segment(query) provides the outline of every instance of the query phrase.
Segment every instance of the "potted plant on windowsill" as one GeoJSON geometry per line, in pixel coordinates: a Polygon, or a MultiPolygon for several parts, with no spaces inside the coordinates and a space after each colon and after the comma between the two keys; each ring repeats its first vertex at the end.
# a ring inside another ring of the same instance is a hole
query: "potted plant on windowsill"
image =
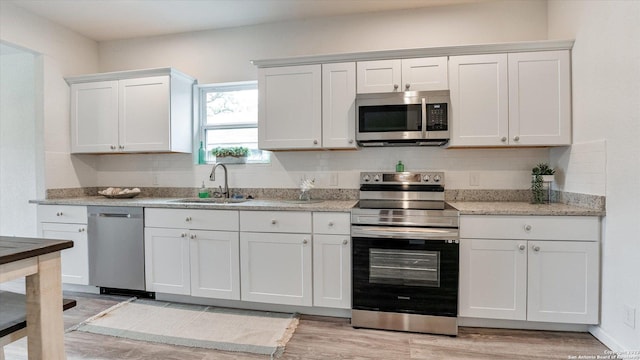
{"type": "Polygon", "coordinates": [[[247,147],[243,147],[218,147],[214,148],[211,152],[216,159],[216,163],[231,164],[242,164],[246,163],[249,152],[249,150],[247,147]]]}
{"type": "Polygon", "coordinates": [[[548,163],[540,163],[532,169],[532,183],[531,187],[533,199],[533,204],[541,204],[546,202],[550,202],[550,198],[549,194],[551,185],[555,178],[554,179],[555,170],[549,167],[548,163]],[[547,197],[545,197],[545,193],[547,193],[547,197]]]}

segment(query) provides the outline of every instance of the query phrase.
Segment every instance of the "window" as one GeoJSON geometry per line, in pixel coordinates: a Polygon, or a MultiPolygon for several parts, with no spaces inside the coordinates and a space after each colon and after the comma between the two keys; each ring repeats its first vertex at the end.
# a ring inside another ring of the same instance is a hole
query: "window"
{"type": "Polygon", "coordinates": [[[210,152],[216,148],[245,147],[249,149],[247,163],[268,163],[270,159],[269,152],[258,150],[258,130],[257,126],[258,112],[258,91],[256,82],[244,82],[242,83],[232,83],[205,85],[199,87],[200,91],[199,97],[200,105],[200,120],[201,124],[200,135],[207,153],[207,162],[213,162],[217,159],[210,152]]]}

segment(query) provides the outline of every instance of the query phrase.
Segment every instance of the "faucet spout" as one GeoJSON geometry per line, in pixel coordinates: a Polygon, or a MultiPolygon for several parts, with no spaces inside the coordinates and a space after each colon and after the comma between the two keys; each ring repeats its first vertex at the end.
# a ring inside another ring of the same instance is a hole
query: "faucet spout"
{"type": "Polygon", "coordinates": [[[230,198],[229,190],[228,185],[228,175],[227,168],[224,164],[220,163],[216,164],[215,164],[212,170],[210,175],[210,179],[211,181],[215,181],[215,175],[216,169],[220,166],[223,168],[224,172],[224,189],[223,194],[225,198],[230,198]]]}

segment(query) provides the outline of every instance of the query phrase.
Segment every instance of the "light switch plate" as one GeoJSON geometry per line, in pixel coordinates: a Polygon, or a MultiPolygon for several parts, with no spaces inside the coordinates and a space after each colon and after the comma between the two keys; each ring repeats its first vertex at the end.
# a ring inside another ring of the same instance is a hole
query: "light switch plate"
{"type": "Polygon", "coordinates": [[[625,304],[624,306],[623,304],[624,314],[624,323],[629,326],[633,329],[635,329],[635,323],[636,309],[630,306],[625,304]]]}
{"type": "Polygon", "coordinates": [[[471,172],[469,175],[469,185],[472,186],[479,186],[480,178],[480,174],[476,172],[471,172]]]}

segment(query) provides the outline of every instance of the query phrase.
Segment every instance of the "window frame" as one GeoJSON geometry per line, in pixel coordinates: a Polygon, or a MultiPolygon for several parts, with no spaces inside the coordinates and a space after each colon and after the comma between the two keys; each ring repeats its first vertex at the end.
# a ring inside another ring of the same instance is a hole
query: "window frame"
{"type": "MultiPolygon", "coordinates": [[[[198,124],[196,140],[196,144],[194,144],[194,156],[196,164],[197,162],[197,156],[200,142],[205,142],[206,148],[206,130],[212,130],[237,129],[247,129],[258,128],[257,118],[255,123],[245,123],[221,125],[211,125],[207,124],[207,118],[206,97],[209,92],[225,92],[243,90],[258,90],[258,83],[256,79],[253,81],[231,82],[196,85],[197,91],[196,111],[198,115],[198,124]]],[[[270,164],[270,155],[267,160],[259,161],[247,161],[247,164],[270,164]]],[[[208,165],[213,163],[207,160],[208,165]]]]}

